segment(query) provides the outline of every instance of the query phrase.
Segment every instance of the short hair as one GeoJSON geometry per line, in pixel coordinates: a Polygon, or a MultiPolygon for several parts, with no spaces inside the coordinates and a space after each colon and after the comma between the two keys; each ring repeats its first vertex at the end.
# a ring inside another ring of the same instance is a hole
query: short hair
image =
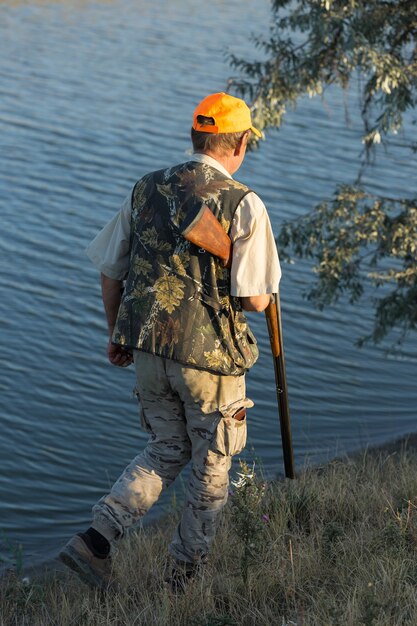
{"type": "Polygon", "coordinates": [[[238,146],[239,142],[248,131],[228,133],[213,133],[197,131],[193,128],[191,130],[191,137],[194,151],[210,151],[215,152],[222,156],[233,150],[238,146]]]}

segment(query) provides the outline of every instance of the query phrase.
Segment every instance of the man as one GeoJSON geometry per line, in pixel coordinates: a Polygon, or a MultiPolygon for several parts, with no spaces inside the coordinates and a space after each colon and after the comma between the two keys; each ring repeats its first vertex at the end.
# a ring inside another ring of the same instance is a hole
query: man
{"type": "Polygon", "coordinates": [[[250,133],[261,134],[252,125],[250,111],[244,101],[224,93],[216,93],[205,98],[195,110],[192,127],[193,157],[185,163],[146,175],[137,183],[121,210],[90,244],[87,253],[101,272],[102,293],[109,331],[108,357],[112,364],[126,368],[134,358],[142,426],[151,435],[146,448],[128,466],[112,488],[93,508],[93,521],[89,530],[72,538],[60,554],[60,558],[87,582],[105,589],[111,578],[111,545],[144,515],[188,462],[192,463],[182,516],[169,548],[172,565],[167,579],[173,591],[181,591],[205,562],[214,535],[219,514],[227,499],[229,471],[232,457],[243,449],[246,442],[246,409],[254,404],[246,397],[244,373],[256,362],[258,354],[256,343],[242,311],[263,311],[278,288],[280,268],[274,239],[266,209],[258,196],[245,186],[231,179],[244,159],[250,133]],[[232,263],[229,271],[216,257],[186,240],[180,232],[188,216],[204,205],[208,206],[231,239],[233,246],[232,263]]]}

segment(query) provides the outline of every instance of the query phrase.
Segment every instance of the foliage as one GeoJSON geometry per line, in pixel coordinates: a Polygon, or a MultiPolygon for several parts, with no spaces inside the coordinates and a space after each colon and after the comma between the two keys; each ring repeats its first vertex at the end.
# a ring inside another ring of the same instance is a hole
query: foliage
{"type": "Polygon", "coordinates": [[[257,478],[254,467],[250,468],[245,461],[240,460],[240,470],[237,481],[231,482],[235,490],[232,494],[231,502],[232,524],[239,542],[242,546],[241,571],[243,580],[246,586],[249,580],[249,573],[251,566],[258,562],[262,555],[262,548],[264,544],[265,526],[268,520],[267,516],[263,514],[261,508],[265,493],[266,485],[257,478]]]}
{"type": "Polygon", "coordinates": [[[351,303],[357,302],[363,292],[363,277],[364,271],[376,287],[394,285],[393,289],[377,301],[375,325],[371,335],[361,339],[360,343],[369,338],[376,342],[380,341],[390,329],[395,327],[400,330],[399,340],[405,337],[408,331],[417,327],[417,267],[416,260],[417,238],[417,202],[376,197],[366,193],[355,187],[343,186],[338,189],[332,202],[324,202],[317,206],[314,211],[296,222],[284,224],[278,238],[278,244],[284,251],[289,245],[299,257],[315,257],[316,262],[315,271],[318,276],[318,283],[309,291],[309,296],[320,308],[337,301],[340,295],[346,292],[351,303]]]}
{"type": "MultiPolygon", "coordinates": [[[[251,99],[255,124],[262,128],[280,126],[288,107],[307,94],[311,96],[322,94],[331,84],[347,89],[354,82],[358,87],[364,130],[365,158],[360,166],[358,179],[352,186],[338,189],[332,201],[322,203],[298,222],[284,225],[279,238],[280,245],[292,247],[295,254],[315,258],[318,280],[309,293],[309,297],[320,306],[335,302],[345,290],[354,302],[360,297],[369,278],[376,287],[389,285],[393,288],[375,303],[375,327],[369,337],[378,342],[393,328],[400,327],[402,339],[410,329],[416,330],[417,265],[415,248],[417,199],[410,190],[408,199],[370,196],[360,185],[361,174],[379,145],[387,145],[391,135],[403,127],[407,131],[415,126],[417,120],[409,119],[417,104],[417,0],[272,0],[272,22],[268,37],[255,37],[255,44],[262,53],[262,59],[251,62],[232,55],[230,59],[232,66],[239,70],[240,76],[230,80],[230,88],[251,99]]],[[[402,139],[402,149],[417,152],[417,142],[410,140],[406,131],[402,139]]]]}

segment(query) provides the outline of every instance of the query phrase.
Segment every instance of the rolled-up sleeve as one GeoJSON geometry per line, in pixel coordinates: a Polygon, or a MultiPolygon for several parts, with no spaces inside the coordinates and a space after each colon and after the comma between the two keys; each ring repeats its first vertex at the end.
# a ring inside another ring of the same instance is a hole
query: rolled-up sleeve
{"type": "Polygon", "coordinates": [[[87,255],[98,270],[110,278],[117,280],[123,280],[126,276],[129,270],[130,248],[131,212],[131,193],[125,200],[120,210],[104,227],[97,235],[88,246],[85,251],[87,255]]]}
{"type": "Polygon", "coordinates": [[[254,193],[250,191],[243,199],[236,210],[230,232],[233,248],[231,272],[231,295],[239,297],[255,296],[277,292],[281,275],[281,270],[275,240],[266,208],[261,199],[254,193]]]}

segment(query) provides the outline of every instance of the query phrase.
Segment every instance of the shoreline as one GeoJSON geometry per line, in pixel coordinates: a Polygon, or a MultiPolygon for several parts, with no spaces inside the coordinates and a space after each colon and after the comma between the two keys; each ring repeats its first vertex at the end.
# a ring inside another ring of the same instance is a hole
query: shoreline
{"type": "MultiPolygon", "coordinates": [[[[413,432],[388,441],[382,444],[370,445],[360,448],[354,451],[334,456],[324,463],[320,463],[305,467],[300,470],[302,472],[306,469],[319,470],[336,461],[342,462],[348,459],[354,460],[365,453],[378,454],[382,454],[390,456],[407,451],[411,451],[417,453],[417,432],[413,432]]],[[[55,556],[47,558],[42,563],[24,565],[20,574],[20,578],[30,580],[40,578],[53,572],[62,572],[66,571],[65,566],[55,556]]],[[[144,524],[144,527],[157,528],[166,517],[169,516],[169,511],[159,518],[144,524]]],[[[6,578],[15,569],[6,567],[3,572],[0,569],[0,583],[2,578],[6,578]]],[[[278,476],[270,482],[280,481],[285,478],[283,476],[278,476]]]]}
{"type": "Polygon", "coordinates": [[[412,432],[392,440],[389,440],[383,444],[369,445],[348,456],[354,457],[366,451],[393,454],[397,452],[401,452],[407,450],[413,450],[417,452],[417,432],[412,432]]]}

